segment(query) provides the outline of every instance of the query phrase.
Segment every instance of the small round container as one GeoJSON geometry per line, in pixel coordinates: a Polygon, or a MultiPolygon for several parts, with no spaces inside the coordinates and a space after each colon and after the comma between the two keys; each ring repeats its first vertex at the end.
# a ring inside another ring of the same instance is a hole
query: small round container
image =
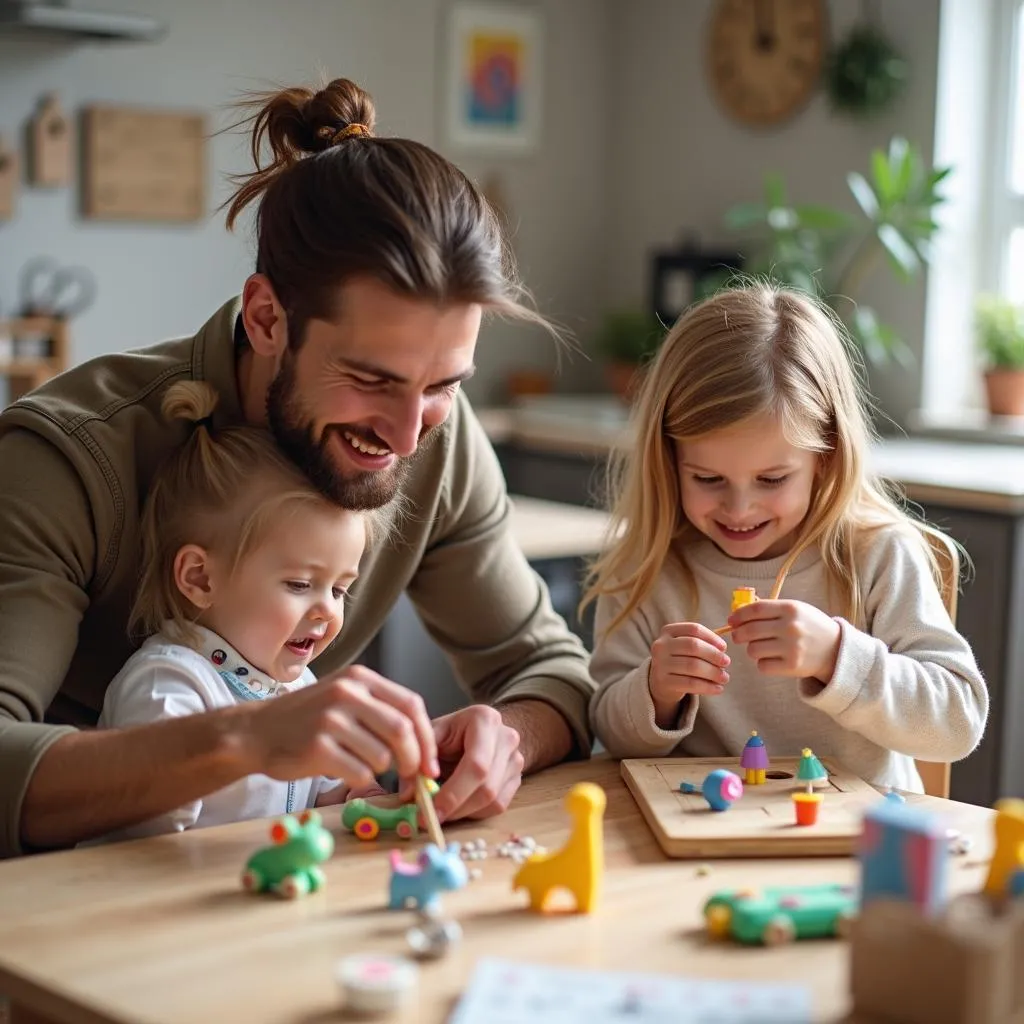
{"type": "Polygon", "coordinates": [[[418,980],[418,968],[406,958],[383,955],[369,954],[345,957],[336,964],[334,974],[340,989],[345,1008],[353,1013],[369,1015],[390,1013],[399,1009],[416,989],[418,980]]]}
{"type": "Polygon", "coordinates": [[[819,793],[796,792],[792,794],[796,818],[796,825],[801,826],[809,826],[817,823],[820,805],[823,800],[823,795],[819,793]]]}

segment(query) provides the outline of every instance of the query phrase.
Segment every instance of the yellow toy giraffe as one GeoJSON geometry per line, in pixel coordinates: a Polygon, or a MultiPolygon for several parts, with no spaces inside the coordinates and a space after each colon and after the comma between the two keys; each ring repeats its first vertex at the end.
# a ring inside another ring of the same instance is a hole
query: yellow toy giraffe
{"type": "Polygon", "coordinates": [[[990,897],[1002,898],[1007,895],[1011,876],[1017,871],[1024,869],[1024,799],[1005,798],[995,804],[996,815],[994,823],[995,846],[983,890],[990,897]]]}
{"type": "Polygon", "coordinates": [[[562,848],[554,852],[533,854],[520,868],[513,879],[513,891],[526,888],[530,897],[530,908],[542,912],[548,895],[554,889],[563,888],[573,893],[578,913],[589,913],[596,909],[604,867],[602,822],[607,800],[605,792],[596,784],[584,782],[574,785],[566,795],[565,804],[573,823],[569,836],[562,848]]]}

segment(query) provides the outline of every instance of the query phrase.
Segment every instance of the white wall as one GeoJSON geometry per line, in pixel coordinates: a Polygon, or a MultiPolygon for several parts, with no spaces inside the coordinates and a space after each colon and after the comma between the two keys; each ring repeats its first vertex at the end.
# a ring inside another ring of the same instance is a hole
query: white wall
{"type": "MultiPolygon", "coordinates": [[[[446,150],[440,101],[444,0],[297,0],[288,8],[274,0],[75,0],[76,5],[153,14],[168,22],[170,33],[157,44],[73,44],[0,40],[0,133],[18,138],[41,93],[56,90],[68,111],[95,100],[208,110],[212,129],[229,123],[226,105],[245,91],[275,83],[306,83],[322,71],[355,79],[372,93],[377,104],[380,133],[407,135],[446,150]]],[[[248,220],[230,236],[213,208],[229,193],[224,174],[249,168],[242,139],[219,135],[209,142],[210,217],[203,224],[175,227],[101,224],[78,217],[76,189],[22,189],[16,219],[0,224],[0,315],[15,304],[19,270],[26,260],[41,253],[92,268],[99,282],[99,301],[73,325],[73,354],[76,361],[195,330],[215,308],[239,289],[253,262],[248,220]]],[[[545,311],[576,324],[596,309],[604,278],[604,219],[607,194],[604,121],[605,57],[608,45],[606,0],[545,0],[541,4],[547,24],[544,146],[537,156],[501,164],[451,153],[472,175],[482,178],[500,167],[510,208],[522,221],[515,246],[545,311]]],[[[485,398],[500,389],[504,368],[511,364],[554,366],[553,343],[536,329],[495,326],[483,337],[473,393],[485,398]]]]}
{"type": "MultiPolygon", "coordinates": [[[[622,302],[646,296],[646,255],[650,247],[672,245],[684,230],[695,229],[708,245],[730,240],[721,226],[724,212],[737,201],[760,198],[765,171],[781,172],[795,201],[832,203],[852,211],[856,208],[844,182],[848,170],[867,170],[870,150],[899,132],[907,135],[930,159],[933,147],[940,0],[906,0],[874,5],[882,11],[884,28],[909,59],[913,81],[901,102],[876,121],[861,123],[833,116],[821,92],[790,122],[774,130],[755,131],[733,123],[717,106],[707,82],[703,57],[712,0],[634,0],[612,4],[612,106],[609,121],[614,138],[611,163],[612,214],[608,240],[610,293],[622,302]]],[[[906,288],[892,283],[883,267],[861,298],[895,326],[920,356],[924,321],[924,280],[906,288]]],[[[913,369],[873,374],[872,387],[887,413],[900,421],[920,401],[920,363],[913,369]]],[[[861,3],[834,0],[829,4],[832,38],[840,38],[861,14],[861,3]]]]}

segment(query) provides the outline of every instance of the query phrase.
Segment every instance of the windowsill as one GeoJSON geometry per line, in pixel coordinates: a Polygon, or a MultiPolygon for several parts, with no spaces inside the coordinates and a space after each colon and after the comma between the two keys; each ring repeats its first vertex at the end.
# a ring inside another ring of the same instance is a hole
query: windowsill
{"type": "Polygon", "coordinates": [[[911,436],[941,439],[1024,446],[1024,417],[991,416],[985,409],[962,409],[951,412],[937,413],[915,410],[908,415],[907,432],[911,436]]]}

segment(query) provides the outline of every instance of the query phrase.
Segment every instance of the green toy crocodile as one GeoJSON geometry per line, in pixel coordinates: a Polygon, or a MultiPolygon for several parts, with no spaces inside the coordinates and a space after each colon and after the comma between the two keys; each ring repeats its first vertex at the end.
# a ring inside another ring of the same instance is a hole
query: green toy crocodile
{"type": "Polygon", "coordinates": [[[324,885],[324,874],[317,865],[330,858],[334,850],[334,837],[322,826],[320,814],[314,810],[307,810],[297,816],[288,815],[275,820],[269,833],[274,845],[263,847],[249,858],[242,876],[242,885],[249,892],[272,891],[284,897],[293,898],[318,890],[324,885]]]}

